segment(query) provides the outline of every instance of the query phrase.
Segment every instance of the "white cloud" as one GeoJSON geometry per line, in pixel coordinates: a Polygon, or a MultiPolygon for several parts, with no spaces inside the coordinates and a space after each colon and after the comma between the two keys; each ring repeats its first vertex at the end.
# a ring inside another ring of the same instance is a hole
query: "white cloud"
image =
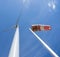
{"type": "Polygon", "coordinates": [[[23,6],[28,7],[29,7],[30,1],[31,0],[23,0],[23,6]]]}
{"type": "Polygon", "coordinates": [[[49,9],[50,7],[53,11],[54,10],[56,9],[56,5],[54,1],[52,1],[48,3],[49,9]]]}
{"type": "Polygon", "coordinates": [[[27,2],[25,1],[27,0],[23,0],[23,3],[27,2]]]}

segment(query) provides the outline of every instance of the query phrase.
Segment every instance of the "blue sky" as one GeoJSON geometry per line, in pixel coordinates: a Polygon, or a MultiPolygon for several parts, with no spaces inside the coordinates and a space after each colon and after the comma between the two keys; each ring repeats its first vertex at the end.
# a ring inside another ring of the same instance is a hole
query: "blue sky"
{"type": "Polygon", "coordinates": [[[8,57],[9,52],[13,38],[15,30],[13,29],[12,29],[8,31],[4,32],[5,30],[6,29],[7,29],[16,24],[16,21],[20,13],[20,16],[21,14],[19,23],[20,29],[20,57],[53,57],[46,49],[39,41],[29,30],[29,28],[30,28],[32,24],[42,24],[51,25],[52,29],[53,30],[47,31],[42,31],[36,32],[39,37],[41,37],[41,39],[42,39],[57,53],[60,57],[60,44],[59,46],[60,40],[60,1],[58,0],[0,0],[0,57],[8,57]]]}

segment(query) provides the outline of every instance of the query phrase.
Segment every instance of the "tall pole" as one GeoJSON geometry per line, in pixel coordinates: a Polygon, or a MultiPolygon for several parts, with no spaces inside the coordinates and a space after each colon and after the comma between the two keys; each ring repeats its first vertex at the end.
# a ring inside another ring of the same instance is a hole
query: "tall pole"
{"type": "Polygon", "coordinates": [[[14,35],[13,41],[11,47],[9,54],[9,56],[7,57],[19,57],[19,26],[17,26],[16,31],[14,35]]]}
{"type": "Polygon", "coordinates": [[[44,46],[45,46],[46,49],[55,57],[60,57],[47,45],[38,35],[29,28],[29,29],[35,36],[42,44],[44,46]]]}

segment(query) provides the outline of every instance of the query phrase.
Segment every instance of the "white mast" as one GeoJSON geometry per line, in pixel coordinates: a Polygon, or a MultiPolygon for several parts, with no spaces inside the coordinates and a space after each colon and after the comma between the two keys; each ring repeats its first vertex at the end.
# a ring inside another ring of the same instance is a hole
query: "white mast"
{"type": "Polygon", "coordinates": [[[13,41],[11,47],[9,54],[9,56],[7,57],[19,57],[19,26],[17,26],[16,31],[14,35],[13,41]]]}

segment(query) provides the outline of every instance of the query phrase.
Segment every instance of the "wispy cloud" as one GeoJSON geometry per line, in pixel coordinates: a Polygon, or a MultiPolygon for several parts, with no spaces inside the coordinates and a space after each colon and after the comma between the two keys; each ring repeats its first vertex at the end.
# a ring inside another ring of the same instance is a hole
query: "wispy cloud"
{"type": "Polygon", "coordinates": [[[50,1],[48,2],[48,6],[51,10],[55,10],[56,9],[56,5],[55,1],[50,1]]]}
{"type": "Polygon", "coordinates": [[[28,8],[30,4],[30,0],[23,0],[23,6],[28,8]]]}

